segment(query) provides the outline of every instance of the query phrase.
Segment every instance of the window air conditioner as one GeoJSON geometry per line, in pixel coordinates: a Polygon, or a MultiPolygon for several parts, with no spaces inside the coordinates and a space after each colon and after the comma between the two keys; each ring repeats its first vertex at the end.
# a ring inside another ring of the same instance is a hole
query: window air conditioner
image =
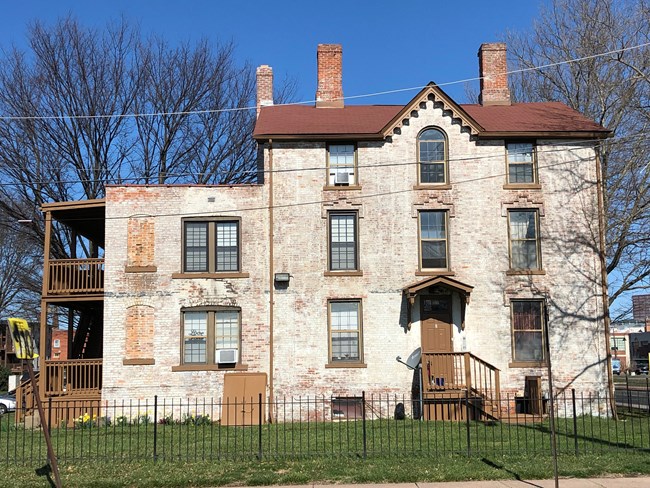
{"type": "Polygon", "coordinates": [[[350,176],[348,172],[337,172],[335,175],[334,180],[334,184],[337,185],[348,185],[350,180],[349,177],[350,176]]]}
{"type": "Polygon", "coordinates": [[[217,355],[216,359],[218,364],[228,364],[237,363],[238,357],[238,349],[219,349],[216,351],[217,355]]]}

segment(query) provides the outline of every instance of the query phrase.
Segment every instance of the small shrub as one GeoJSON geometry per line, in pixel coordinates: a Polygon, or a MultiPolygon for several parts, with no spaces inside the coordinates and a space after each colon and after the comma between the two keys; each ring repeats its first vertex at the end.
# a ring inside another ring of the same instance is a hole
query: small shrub
{"type": "Polygon", "coordinates": [[[206,425],[211,425],[211,420],[209,415],[197,415],[183,414],[183,425],[193,425],[197,426],[206,425]]]}

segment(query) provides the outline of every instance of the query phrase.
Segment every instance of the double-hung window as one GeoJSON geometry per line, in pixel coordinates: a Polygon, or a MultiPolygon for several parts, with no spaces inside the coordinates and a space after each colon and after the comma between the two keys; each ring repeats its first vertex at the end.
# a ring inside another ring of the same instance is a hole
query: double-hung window
{"type": "Polygon", "coordinates": [[[447,158],[446,137],[444,133],[437,129],[431,128],[423,131],[418,137],[418,157],[419,179],[419,184],[445,184],[448,182],[447,177],[447,158]]]}
{"type": "Polygon", "coordinates": [[[329,300],[329,317],[330,363],[363,363],[362,350],[361,300],[329,300]]]}
{"type": "Polygon", "coordinates": [[[329,212],[329,271],[353,271],[358,270],[358,245],[357,212],[329,212]]]}
{"type": "Polygon", "coordinates": [[[513,185],[528,184],[537,184],[536,152],[533,143],[527,142],[518,142],[516,143],[508,143],[506,147],[508,171],[508,183],[513,185]]]}
{"type": "Polygon", "coordinates": [[[239,309],[189,310],[182,311],[183,342],[182,351],[183,364],[218,364],[225,365],[238,363],[241,338],[241,329],[240,320],[241,314],[239,309]]]}
{"type": "Polygon", "coordinates": [[[240,272],[240,222],[236,220],[224,220],[202,221],[186,220],[184,224],[184,242],[183,271],[187,273],[198,272],[210,273],[229,272],[240,272]]]}
{"type": "Polygon", "coordinates": [[[542,300],[512,300],[511,305],[513,360],[516,362],[541,362],[545,360],[544,312],[544,305],[542,300]]]}
{"type": "Polygon", "coordinates": [[[420,211],[418,215],[419,221],[419,240],[420,270],[437,269],[448,270],[448,243],[447,220],[447,211],[420,211]]]}
{"type": "Polygon", "coordinates": [[[349,186],[356,185],[356,152],[354,144],[330,144],[328,147],[328,186],[349,186]]]}
{"type": "Polygon", "coordinates": [[[511,210],[508,212],[509,224],[510,254],[510,268],[513,270],[541,270],[541,265],[538,214],[538,210],[511,210]]]}

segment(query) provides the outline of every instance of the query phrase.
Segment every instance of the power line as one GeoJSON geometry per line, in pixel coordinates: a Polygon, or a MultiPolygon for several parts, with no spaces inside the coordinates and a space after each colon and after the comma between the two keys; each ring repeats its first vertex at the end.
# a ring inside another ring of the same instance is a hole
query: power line
{"type": "MultiPolygon", "coordinates": [[[[83,179],[55,180],[60,184],[71,184],[92,183],[119,184],[126,182],[141,181],[146,178],[142,176],[132,177],[115,176],[111,178],[83,179]]],[[[253,169],[240,171],[236,174],[248,174],[255,175],[275,173],[275,174],[314,171],[324,171],[329,168],[325,166],[312,166],[296,168],[289,168],[269,170],[265,169],[253,169]]],[[[563,145],[572,144],[583,144],[587,147],[598,149],[605,145],[624,144],[635,138],[647,138],[646,134],[638,134],[632,138],[628,137],[618,140],[610,139],[605,143],[601,142],[595,143],[591,140],[578,139],[561,141],[563,145]]],[[[416,165],[421,164],[416,160],[407,161],[399,160],[384,160],[375,163],[357,164],[356,168],[369,168],[416,165]]],[[[445,159],[448,163],[468,161],[485,160],[505,157],[504,147],[499,147],[499,151],[489,155],[473,156],[471,155],[445,159]]],[[[181,178],[202,175],[201,171],[180,173],[165,173],[166,178],[181,178]]],[[[566,147],[537,150],[536,155],[567,151],[566,147]]],[[[1,182],[0,187],[21,186],[22,182],[1,182]]],[[[51,179],[30,182],[34,185],[44,185],[52,183],[51,179]]],[[[182,183],[139,183],[145,185],[173,185],[182,183]]],[[[233,170],[222,170],[215,173],[231,173],[233,170]]],[[[227,183],[221,183],[207,186],[230,185],[227,183]]],[[[184,183],[204,186],[206,183],[184,183]]],[[[154,180],[158,176],[152,176],[154,180]]],[[[231,183],[237,185],[243,183],[231,183]]]]}
{"type": "MultiPolygon", "coordinates": [[[[283,204],[275,204],[271,207],[267,205],[239,208],[221,209],[202,212],[176,212],[151,214],[141,213],[128,216],[123,216],[107,217],[94,219],[90,218],[78,219],[66,219],[66,222],[82,221],[86,222],[95,221],[109,221],[126,220],[132,218],[186,217],[195,217],[220,215],[225,214],[274,209],[309,206],[314,205],[332,203],[339,201],[338,197],[331,199],[322,199],[300,202],[295,202],[283,204]]],[[[345,195],[346,200],[356,201],[420,191],[427,191],[420,188],[407,188],[402,190],[397,190],[361,195],[345,195]]],[[[454,181],[451,185],[459,185],[492,179],[506,177],[506,172],[496,174],[454,181]]],[[[573,163],[581,163],[585,161],[585,158],[577,158],[575,159],[562,161],[546,165],[538,166],[538,169],[546,169],[573,163]]],[[[435,186],[430,189],[435,191],[435,186]]]]}
{"type": "MultiPolygon", "coordinates": [[[[256,110],[257,106],[247,106],[245,107],[233,107],[229,108],[182,111],[121,114],[73,115],[24,116],[14,116],[0,115],[0,120],[10,121],[31,120],[66,120],[89,119],[133,118],[146,117],[177,116],[209,114],[241,111],[256,110]]],[[[637,45],[570,59],[537,66],[508,71],[496,74],[498,76],[505,76],[513,74],[542,70],[548,68],[587,60],[650,46],[650,42],[637,45]]],[[[373,97],[403,92],[421,90],[428,85],[396,89],[337,98],[336,100],[347,100],[373,97]]],[[[436,84],[441,87],[481,80],[487,78],[479,76],[436,84]]],[[[309,100],[273,105],[280,106],[314,104],[316,100],[309,100]]]]}

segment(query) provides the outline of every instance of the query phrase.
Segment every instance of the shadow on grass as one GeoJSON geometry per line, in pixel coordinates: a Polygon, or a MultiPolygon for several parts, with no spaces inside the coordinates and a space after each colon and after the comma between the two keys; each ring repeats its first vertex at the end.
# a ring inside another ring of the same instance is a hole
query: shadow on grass
{"type": "MultiPolygon", "coordinates": [[[[628,442],[626,433],[622,443],[618,439],[612,440],[601,439],[595,436],[588,436],[580,433],[576,434],[569,432],[560,431],[556,430],[556,436],[558,440],[558,454],[566,452],[560,452],[560,448],[559,444],[563,438],[568,443],[569,440],[578,441],[582,441],[584,450],[584,443],[591,443],[603,447],[607,447],[610,451],[614,449],[644,453],[650,453],[650,449],[648,448],[637,446],[628,442]]],[[[534,430],[550,436],[550,427],[544,424],[519,424],[519,426],[530,430],[534,430]]],[[[640,441],[644,441],[641,436],[640,441]]],[[[631,436],[634,436],[633,431],[631,436]]],[[[640,434],[642,437],[642,430],[640,434]]]]}
{"type": "Polygon", "coordinates": [[[42,477],[46,477],[50,487],[56,488],[56,484],[53,479],[51,475],[52,475],[52,470],[50,465],[48,464],[36,469],[35,472],[36,475],[42,477]]]}
{"type": "Polygon", "coordinates": [[[499,465],[488,459],[483,457],[481,460],[483,463],[493,468],[498,469],[507,473],[513,476],[516,480],[528,485],[535,487],[541,488],[541,486],[527,481],[522,479],[519,474],[506,468],[505,466],[499,465]]]}

